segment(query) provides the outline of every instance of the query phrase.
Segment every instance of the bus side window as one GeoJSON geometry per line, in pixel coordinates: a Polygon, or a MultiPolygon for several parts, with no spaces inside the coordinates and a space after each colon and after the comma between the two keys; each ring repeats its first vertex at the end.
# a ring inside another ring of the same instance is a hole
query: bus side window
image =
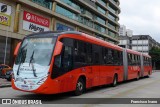
{"type": "Polygon", "coordinates": [[[104,48],[104,63],[107,64],[108,60],[108,49],[106,48],[104,48]]]}
{"type": "Polygon", "coordinates": [[[63,43],[63,47],[62,51],[60,55],[55,56],[54,65],[53,67],[52,78],[55,78],[64,74],[73,69],[73,41],[75,40],[68,38],[64,38],[60,41],[63,43]]]}
{"type": "Polygon", "coordinates": [[[87,56],[86,62],[89,64],[93,63],[92,62],[92,45],[88,43],[86,45],[87,50],[87,54],[86,58],[87,56]]]}
{"type": "Polygon", "coordinates": [[[122,52],[118,51],[118,55],[119,65],[123,65],[123,59],[122,52]]]}
{"type": "Polygon", "coordinates": [[[143,65],[145,65],[146,64],[144,55],[143,57],[143,65]]]}
{"type": "Polygon", "coordinates": [[[132,55],[128,53],[128,65],[131,65],[132,63],[131,56],[132,55]]]}
{"type": "Polygon", "coordinates": [[[119,65],[120,61],[119,62],[118,51],[117,50],[113,50],[114,63],[114,65],[119,65]]]}
{"type": "Polygon", "coordinates": [[[108,53],[107,58],[108,56],[107,64],[113,64],[113,50],[109,49],[108,48],[108,53]]]}
{"type": "Polygon", "coordinates": [[[73,52],[74,40],[69,38],[64,38],[62,41],[64,45],[63,51],[62,54],[62,59],[61,57],[62,63],[62,67],[61,65],[62,69],[61,69],[64,73],[69,71],[73,69],[73,52]]]}
{"type": "Polygon", "coordinates": [[[73,58],[72,51],[72,47],[66,46],[65,45],[64,50],[62,56],[62,68],[64,72],[68,72],[68,71],[72,70],[72,69],[73,65],[72,67],[73,63],[73,58]]]}
{"type": "Polygon", "coordinates": [[[73,49],[74,53],[73,51],[74,55],[74,68],[78,68],[81,67],[86,66],[87,62],[86,64],[87,60],[86,62],[87,58],[86,59],[87,51],[86,47],[87,49],[87,47],[85,42],[79,40],[75,40],[74,45],[74,51],[73,49]]]}
{"type": "Polygon", "coordinates": [[[96,45],[92,45],[93,49],[93,63],[96,65],[100,64],[100,57],[99,53],[100,51],[100,47],[96,45]]]}

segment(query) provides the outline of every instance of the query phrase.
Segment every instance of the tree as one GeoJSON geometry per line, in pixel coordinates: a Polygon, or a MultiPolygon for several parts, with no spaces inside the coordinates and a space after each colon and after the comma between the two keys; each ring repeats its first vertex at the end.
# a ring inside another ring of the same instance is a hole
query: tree
{"type": "Polygon", "coordinates": [[[154,67],[154,63],[156,68],[156,69],[160,69],[160,48],[155,47],[151,47],[153,48],[149,51],[149,55],[152,57],[152,64],[154,67]]]}

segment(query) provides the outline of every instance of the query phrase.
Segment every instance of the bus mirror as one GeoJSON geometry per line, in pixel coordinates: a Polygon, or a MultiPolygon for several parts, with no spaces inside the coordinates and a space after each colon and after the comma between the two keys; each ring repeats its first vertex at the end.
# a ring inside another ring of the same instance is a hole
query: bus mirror
{"type": "Polygon", "coordinates": [[[56,44],[56,45],[54,53],[55,57],[56,56],[60,54],[63,46],[63,42],[62,44],[59,40],[56,44]]]}
{"type": "Polygon", "coordinates": [[[17,56],[19,48],[20,48],[21,42],[19,42],[16,47],[14,51],[14,56],[17,56]]]}

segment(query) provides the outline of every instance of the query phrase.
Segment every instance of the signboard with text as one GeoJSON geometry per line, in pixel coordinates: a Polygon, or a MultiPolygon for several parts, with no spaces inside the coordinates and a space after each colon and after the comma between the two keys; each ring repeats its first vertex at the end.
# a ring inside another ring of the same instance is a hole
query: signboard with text
{"type": "Polygon", "coordinates": [[[24,11],[23,16],[23,29],[29,31],[36,32],[40,32],[49,31],[50,21],[49,19],[38,15],[34,14],[30,12],[24,11]]]}
{"type": "Polygon", "coordinates": [[[3,3],[0,3],[0,24],[8,26],[10,26],[11,20],[11,6],[8,5],[3,3]]]}

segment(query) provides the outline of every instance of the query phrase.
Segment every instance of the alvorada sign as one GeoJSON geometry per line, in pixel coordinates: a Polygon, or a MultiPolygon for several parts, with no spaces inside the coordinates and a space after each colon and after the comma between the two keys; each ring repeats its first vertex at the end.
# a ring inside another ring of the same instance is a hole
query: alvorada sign
{"type": "Polygon", "coordinates": [[[23,29],[26,30],[34,32],[40,32],[49,31],[50,20],[47,18],[45,18],[41,16],[34,14],[30,12],[24,11],[23,18],[23,29]]]}

